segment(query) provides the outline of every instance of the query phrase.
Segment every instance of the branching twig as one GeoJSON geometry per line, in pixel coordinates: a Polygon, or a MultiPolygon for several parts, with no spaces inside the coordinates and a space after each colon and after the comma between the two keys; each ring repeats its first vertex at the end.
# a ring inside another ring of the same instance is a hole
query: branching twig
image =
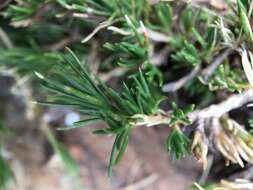
{"type": "MultiPolygon", "coordinates": [[[[124,75],[128,70],[128,69],[120,67],[118,67],[114,69],[107,73],[101,73],[100,75],[100,79],[102,79],[102,81],[106,81],[105,82],[109,80],[114,77],[118,77],[124,75]]],[[[167,48],[164,49],[160,51],[161,52],[156,53],[150,58],[150,62],[151,64],[156,66],[160,66],[163,62],[168,53],[168,52],[167,48]]]]}
{"type": "Polygon", "coordinates": [[[100,77],[101,80],[106,82],[107,81],[114,77],[118,77],[124,75],[127,71],[127,69],[126,68],[118,67],[105,74],[101,74],[100,77]]]}
{"type": "Polygon", "coordinates": [[[88,41],[98,32],[102,29],[106,28],[111,25],[117,22],[121,21],[121,19],[117,19],[111,22],[106,21],[102,23],[101,23],[87,36],[82,40],[82,43],[86,43],[88,41]]]}
{"type": "Polygon", "coordinates": [[[189,113],[189,117],[191,121],[194,121],[201,118],[201,119],[210,118],[214,118],[214,117],[218,118],[232,110],[235,109],[239,108],[244,105],[253,101],[253,89],[250,89],[245,91],[240,94],[231,95],[229,98],[222,102],[221,103],[208,106],[208,107],[201,110],[197,110],[191,113],[189,113]]]}
{"type": "MultiPolygon", "coordinates": [[[[168,43],[170,41],[171,37],[169,35],[155,31],[145,27],[146,32],[149,39],[153,41],[158,42],[168,43]]],[[[127,31],[120,28],[113,26],[108,27],[107,29],[115,32],[125,36],[131,35],[132,33],[131,31],[127,31]]],[[[143,33],[143,29],[140,27],[139,29],[138,27],[138,32],[141,33],[143,33]]]]}
{"type": "Polygon", "coordinates": [[[165,84],[162,89],[164,93],[165,92],[171,92],[176,91],[181,88],[188,82],[194,78],[196,76],[200,69],[200,65],[197,65],[189,74],[183,77],[177,81],[165,84]]]}
{"type": "Polygon", "coordinates": [[[221,55],[217,56],[217,58],[206,68],[202,71],[202,75],[205,81],[207,81],[212,74],[213,74],[216,69],[228,56],[232,51],[232,49],[228,49],[224,51],[221,55]]]}
{"type": "Polygon", "coordinates": [[[146,28],[146,30],[148,37],[152,40],[156,42],[161,42],[168,43],[170,41],[171,37],[165,34],[151,30],[151,29],[146,28]]]}
{"type": "MultiPolygon", "coordinates": [[[[199,72],[200,71],[200,67],[198,64],[189,74],[183,77],[177,81],[168,83],[164,85],[162,90],[165,92],[171,92],[176,91],[181,88],[188,82],[194,78],[199,72]]],[[[220,55],[205,69],[201,72],[202,77],[203,75],[204,81],[205,81],[209,80],[208,79],[213,73],[216,69],[224,60],[232,51],[232,49],[228,49],[225,51],[220,55]]]]}

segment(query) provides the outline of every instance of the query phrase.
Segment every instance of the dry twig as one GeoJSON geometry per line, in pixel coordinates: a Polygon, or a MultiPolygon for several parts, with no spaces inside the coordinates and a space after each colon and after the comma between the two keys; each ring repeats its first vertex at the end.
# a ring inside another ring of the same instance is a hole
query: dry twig
{"type": "Polygon", "coordinates": [[[0,38],[3,43],[6,47],[6,48],[10,49],[14,47],[14,46],[11,40],[5,31],[0,27],[0,38]]]}
{"type": "Polygon", "coordinates": [[[189,74],[183,77],[177,81],[168,83],[163,86],[162,88],[163,92],[171,92],[176,91],[183,87],[186,83],[193,79],[198,73],[200,69],[200,65],[197,65],[189,74]]]}
{"type": "Polygon", "coordinates": [[[127,186],[119,189],[122,190],[136,190],[145,188],[156,181],[158,179],[158,175],[156,174],[152,174],[147,177],[128,186],[127,186]]]}
{"type": "MultiPolygon", "coordinates": [[[[200,70],[200,65],[197,65],[189,74],[183,77],[177,81],[171,82],[164,85],[162,89],[165,92],[171,92],[179,90],[181,88],[191,80],[196,77],[200,70]]],[[[213,73],[216,69],[232,51],[232,49],[228,49],[225,51],[220,55],[205,69],[201,72],[202,77],[203,75],[204,81],[204,82],[208,80],[209,78],[213,73]]]]}
{"type": "Polygon", "coordinates": [[[199,110],[197,110],[191,113],[189,113],[189,116],[190,120],[194,121],[198,119],[216,118],[220,118],[223,115],[231,111],[232,110],[239,108],[244,105],[249,103],[253,101],[253,89],[250,89],[245,91],[240,94],[235,94],[230,96],[229,98],[222,102],[218,104],[214,104],[209,106],[206,108],[199,110]]]}
{"type": "Polygon", "coordinates": [[[214,72],[219,65],[225,60],[232,51],[232,49],[228,49],[224,51],[221,55],[217,56],[215,60],[206,68],[202,71],[201,75],[202,75],[205,81],[207,81],[214,72]]]}

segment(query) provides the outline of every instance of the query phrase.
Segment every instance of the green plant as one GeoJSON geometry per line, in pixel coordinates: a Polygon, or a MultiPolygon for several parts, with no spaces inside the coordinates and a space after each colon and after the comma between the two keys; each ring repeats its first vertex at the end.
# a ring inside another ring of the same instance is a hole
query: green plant
{"type": "Polygon", "coordinates": [[[253,2],[246,0],[224,1],[223,8],[212,2],[207,6],[193,2],[184,1],[178,2],[169,1],[125,0],[59,0],[55,1],[47,0],[42,1],[23,0],[19,3],[11,4],[4,9],[0,22],[9,23],[13,26],[3,25],[0,46],[0,65],[6,68],[13,69],[20,75],[29,76],[35,72],[38,77],[44,89],[43,93],[49,94],[48,99],[39,101],[40,104],[58,107],[69,107],[77,109],[85,118],[58,130],[67,130],[86,126],[99,122],[105,122],[108,127],[94,130],[94,134],[115,136],[109,161],[108,174],[112,175],[112,167],[120,162],[135,128],[143,126],[150,127],[161,125],[168,127],[169,134],[164,146],[173,159],[180,159],[192,152],[198,160],[202,162],[204,171],[208,165],[208,155],[218,152],[225,159],[227,164],[238,164],[244,168],[245,162],[253,163],[252,144],[252,135],[247,128],[247,123],[238,123],[237,118],[229,115],[231,111],[239,108],[253,101],[252,87],[253,83],[252,28],[251,24],[253,20],[252,12],[253,8],[253,2]],[[47,32],[49,39],[42,33],[44,25],[48,26],[47,32]],[[16,36],[17,31],[22,32],[23,38],[16,36]],[[70,47],[64,52],[64,46],[70,47]]]}
{"type": "MultiPolygon", "coordinates": [[[[104,129],[99,129],[94,131],[95,134],[102,134],[106,135],[111,134],[115,135],[115,141],[112,150],[108,171],[110,176],[112,171],[112,166],[116,164],[120,161],[128,143],[131,130],[136,127],[143,125],[152,126],[160,124],[166,124],[170,126],[175,126],[179,123],[191,124],[187,119],[185,114],[192,110],[191,108],[184,111],[178,108],[174,102],[172,105],[174,110],[170,113],[166,113],[159,109],[159,104],[163,99],[162,95],[157,94],[152,85],[148,83],[141,71],[139,71],[138,75],[130,76],[131,83],[129,85],[123,84],[121,93],[117,92],[98,79],[94,79],[71,50],[68,50],[68,53],[63,57],[64,61],[63,64],[68,64],[69,68],[63,69],[62,65],[59,66],[51,76],[58,79],[58,81],[53,80],[38,73],[35,74],[43,81],[42,86],[56,94],[56,95],[49,97],[48,102],[39,102],[40,104],[56,106],[70,106],[79,110],[83,114],[87,116],[86,119],[76,122],[71,126],[64,128],[60,128],[60,130],[64,130],[86,126],[99,121],[103,121],[107,123],[108,127],[104,129]],[[167,115],[171,115],[171,118],[167,115]],[[69,73],[70,75],[66,77],[69,73]]],[[[186,139],[182,133],[179,133],[179,129],[177,129],[178,132],[168,138],[174,143],[180,144],[182,140],[186,139]],[[182,136],[182,138],[176,138],[182,136]]],[[[170,150],[171,144],[167,147],[169,151],[176,151],[174,149],[170,150]]],[[[177,156],[174,158],[179,158],[182,156],[177,156]]]]}

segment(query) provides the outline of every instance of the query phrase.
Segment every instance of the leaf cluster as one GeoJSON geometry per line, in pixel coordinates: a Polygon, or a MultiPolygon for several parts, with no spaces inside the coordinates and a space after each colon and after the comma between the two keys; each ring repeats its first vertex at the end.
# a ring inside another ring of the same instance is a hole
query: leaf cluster
{"type": "Polygon", "coordinates": [[[130,87],[123,83],[123,88],[120,94],[102,82],[98,78],[97,80],[91,77],[88,71],[71,50],[68,50],[67,54],[63,56],[64,63],[69,65],[68,69],[64,67],[58,67],[53,74],[54,80],[49,79],[37,74],[42,80],[42,86],[55,94],[49,98],[48,102],[39,102],[42,104],[57,106],[70,106],[78,109],[80,113],[87,116],[87,118],[75,123],[71,126],[63,129],[76,128],[94,123],[100,120],[106,122],[108,126],[107,128],[95,130],[94,134],[112,134],[116,136],[111,156],[109,170],[109,174],[111,174],[112,165],[118,164],[126,148],[128,141],[130,131],[134,126],[129,124],[132,120],[132,116],[142,113],[148,115],[156,113],[162,97],[153,90],[151,90],[151,86],[147,82],[142,72],[140,70],[138,76],[131,76],[132,83],[130,87]]]}
{"type": "Polygon", "coordinates": [[[189,152],[190,139],[182,132],[179,126],[182,125],[189,125],[193,123],[188,119],[187,115],[188,113],[193,111],[195,105],[191,105],[183,109],[180,109],[175,102],[172,102],[172,112],[170,116],[170,122],[169,124],[172,129],[172,130],[166,141],[166,149],[170,154],[172,159],[175,160],[181,159],[183,157],[189,152]]]}
{"type": "Polygon", "coordinates": [[[170,121],[170,125],[173,126],[180,124],[189,125],[193,123],[188,119],[187,114],[193,111],[194,109],[194,105],[190,105],[187,107],[183,109],[180,109],[175,102],[172,102],[172,112],[170,121]]]}
{"type": "Polygon", "coordinates": [[[167,150],[170,154],[172,159],[174,160],[178,160],[185,156],[189,151],[190,139],[177,127],[175,127],[171,132],[166,141],[166,148],[167,150]]]}

